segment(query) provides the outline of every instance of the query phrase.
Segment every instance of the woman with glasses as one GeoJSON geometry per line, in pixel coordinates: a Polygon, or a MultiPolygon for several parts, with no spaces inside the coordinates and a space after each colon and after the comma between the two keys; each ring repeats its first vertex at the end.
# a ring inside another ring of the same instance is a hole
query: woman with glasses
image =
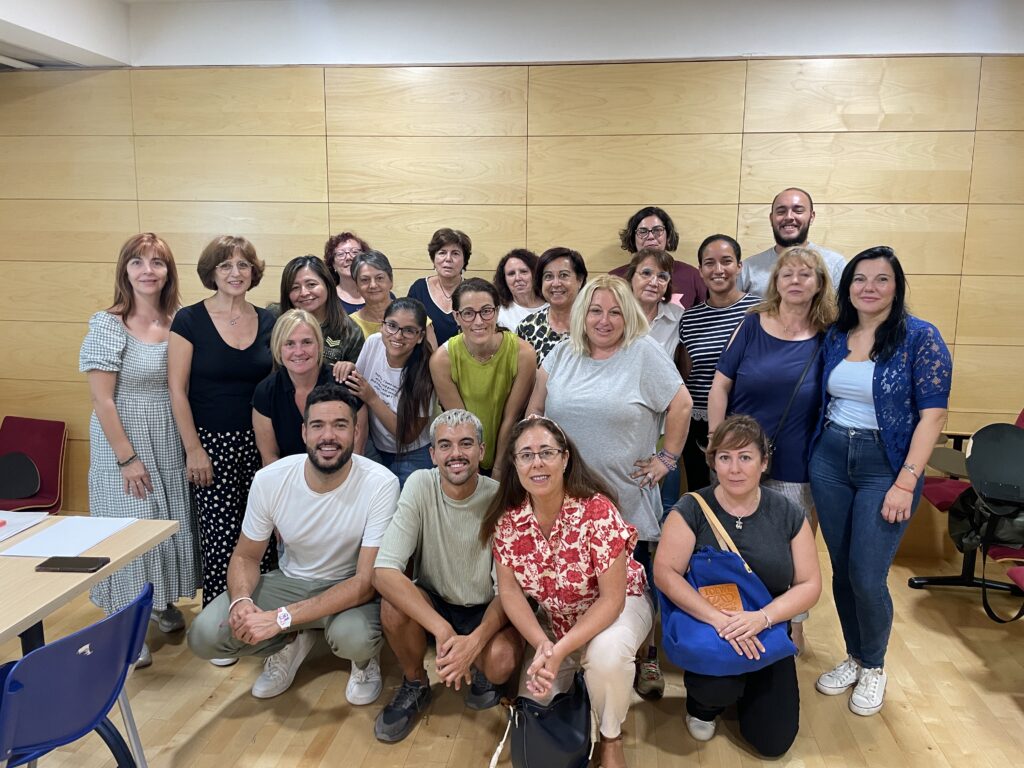
{"type": "Polygon", "coordinates": [[[472,250],[472,241],[464,232],[448,228],[441,228],[433,233],[427,248],[435,274],[415,281],[410,288],[408,296],[422,302],[434,326],[437,343],[442,344],[459,332],[459,327],[452,315],[453,307],[453,292],[463,280],[463,274],[468,265],[472,250]]]}
{"type": "Polygon", "coordinates": [[[367,405],[358,412],[359,432],[355,449],[365,456],[365,441],[370,438],[383,464],[397,476],[402,487],[412,471],[431,468],[429,424],[437,404],[429,367],[432,348],[427,338],[427,313],[421,302],[410,298],[400,298],[392,302],[385,311],[381,330],[368,338],[356,363],[341,362],[334,366],[334,375],[367,405]]]}
{"type": "Polygon", "coordinates": [[[571,311],[577,295],[586,282],[588,274],[584,260],[579,252],[563,247],[555,247],[544,252],[539,259],[534,275],[534,291],[542,296],[549,305],[526,317],[516,329],[517,335],[529,343],[536,353],[538,367],[557,344],[568,337],[571,311]]]}
{"type": "Polygon", "coordinates": [[[544,703],[570,685],[576,668],[581,666],[593,709],[600,727],[599,763],[606,768],[625,767],[621,727],[629,711],[635,654],[652,628],[653,610],[644,570],[632,557],[638,532],[621,517],[615,492],[587,463],[559,425],[546,417],[517,422],[510,434],[506,461],[515,467],[506,473],[481,525],[481,540],[492,541],[501,604],[512,624],[535,651],[525,673],[525,695],[544,703]],[[536,614],[530,600],[541,608],[536,614]]]}
{"type": "MultiPolygon", "coordinates": [[[[271,370],[270,338],[274,324],[273,314],[246,301],[246,293],[259,284],[265,269],[251,242],[242,237],[220,236],[209,243],[200,256],[196,270],[203,285],[215,293],[208,298],[178,311],[171,326],[168,347],[168,376],[172,409],[186,453],[186,478],[192,485],[201,538],[204,607],[226,589],[226,569],[240,532],[252,478],[262,464],[253,429],[251,403],[255,389],[271,370]]],[[[261,564],[264,573],[276,566],[276,548],[270,547],[261,564]]]]}
{"type": "Polygon", "coordinates": [[[333,236],[326,241],[324,249],[324,260],[336,284],[336,292],[346,313],[351,314],[362,308],[364,301],[351,274],[351,265],[357,255],[371,250],[370,245],[356,234],[346,231],[333,236]]]}
{"type": "Polygon", "coordinates": [[[499,326],[514,331],[523,319],[547,306],[543,299],[534,290],[534,277],[538,262],[536,254],[529,250],[519,248],[508,252],[499,262],[496,268],[493,281],[501,300],[498,319],[499,326]]]}
{"type": "Polygon", "coordinates": [[[458,286],[452,296],[455,317],[461,331],[436,351],[430,360],[430,368],[437,394],[443,408],[468,410],[480,419],[484,427],[485,455],[480,468],[500,480],[504,468],[505,452],[512,427],[522,414],[534,382],[536,367],[536,356],[531,346],[511,332],[497,328],[498,292],[490,283],[479,278],[470,278],[458,286]]]}
{"type": "MultiPolygon", "coordinates": [[[[679,244],[679,234],[670,216],[661,208],[654,206],[647,206],[634,213],[619,234],[621,249],[632,255],[643,249],[650,249],[675,252],[679,244]]],[[[673,288],[671,300],[686,309],[704,300],[707,294],[707,289],[696,268],[679,260],[674,260],[671,281],[673,288]]],[[[629,268],[627,264],[610,271],[612,275],[624,276],[629,268]]]]}
{"type": "Polygon", "coordinates": [[[644,248],[637,252],[630,261],[625,275],[649,325],[648,335],[663,346],[670,359],[674,359],[675,352],[679,342],[679,322],[684,312],[679,305],[671,303],[673,259],[666,251],[644,248]]]}

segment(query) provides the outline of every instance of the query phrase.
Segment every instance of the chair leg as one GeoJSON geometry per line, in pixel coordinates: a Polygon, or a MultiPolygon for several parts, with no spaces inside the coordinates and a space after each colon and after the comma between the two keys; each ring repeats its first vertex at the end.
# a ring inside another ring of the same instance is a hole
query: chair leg
{"type": "Polygon", "coordinates": [[[115,759],[118,768],[138,768],[124,739],[108,718],[104,718],[95,729],[107,745],[115,759]]]}
{"type": "Polygon", "coordinates": [[[1016,585],[1003,582],[980,578],[975,575],[975,570],[977,555],[977,550],[971,550],[963,554],[963,559],[961,573],[955,576],[916,576],[908,579],[908,587],[916,589],[922,589],[935,586],[980,588],[984,585],[987,589],[1006,592],[1019,596],[1023,594],[1016,585]]]}
{"type": "Polygon", "coordinates": [[[128,740],[131,747],[131,751],[139,768],[148,768],[141,741],[130,704],[126,688],[123,687],[118,697],[118,704],[120,711],[128,736],[128,740]]]}

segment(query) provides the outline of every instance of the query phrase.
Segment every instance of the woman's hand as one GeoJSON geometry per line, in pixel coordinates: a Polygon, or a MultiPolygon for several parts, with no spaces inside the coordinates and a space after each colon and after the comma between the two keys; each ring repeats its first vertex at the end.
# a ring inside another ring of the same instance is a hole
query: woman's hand
{"type": "Polygon", "coordinates": [[[555,645],[551,640],[547,640],[538,647],[533,660],[528,668],[526,685],[528,690],[536,697],[542,698],[548,695],[555,680],[564,658],[556,649],[555,645]]]}
{"type": "Polygon", "coordinates": [[[348,361],[338,361],[332,367],[332,374],[337,383],[344,383],[350,373],[355,370],[355,363],[348,361]]]}
{"type": "Polygon", "coordinates": [[[212,464],[206,451],[201,446],[186,452],[186,478],[189,482],[201,487],[206,487],[211,485],[213,481],[213,473],[212,464]]]}
{"type": "Polygon", "coordinates": [[[662,479],[667,475],[669,471],[666,465],[654,455],[652,455],[648,458],[644,459],[639,459],[633,463],[637,469],[629,476],[633,479],[637,480],[641,489],[657,486],[662,479]]]}
{"type": "Polygon", "coordinates": [[[140,499],[145,499],[147,495],[153,491],[153,487],[150,476],[141,459],[137,458],[129,464],[120,468],[126,494],[140,499]]]}
{"type": "Polygon", "coordinates": [[[909,520],[912,510],[913,493],[897,486],[894,484],[887,493],[882,504],[881,515],[888,523],[894,524],[909,520]]]}
{"type": "Polygon", "coordinates": [[[758,612],[742,612],[722,611],[712,624],[716,631],[723,640],[728,641],[738,655],[742,655],[751,660],[760,659],[760,654],[766,651],[756,634],[765,628],[764,617],[758,612]]]}
{"type": "Polygon", "coordinates": [[[378,399],[377,393],[362,375],[358,371],[353,368],[348,374],[342,383],[354,394],[368,405],[378,399]]]}

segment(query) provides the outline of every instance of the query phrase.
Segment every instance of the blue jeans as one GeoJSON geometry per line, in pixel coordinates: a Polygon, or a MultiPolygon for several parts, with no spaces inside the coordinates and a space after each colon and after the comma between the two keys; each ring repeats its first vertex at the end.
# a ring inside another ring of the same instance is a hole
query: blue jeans
{"type": "Polygon", "coordinates": [[[378,451],[382,464],[398,477],[401,487],[403,487],[408,477],[415,471],[419,469],[429,469],[434,466],[429,451],[429,444],[420,448],[400,454],[378,451]]]}
{"type": "MultiPolygon", "coordinates": [[[[888,572],[909,521],[888,524],[881,515],[882,503],[897,476],[890,465],[878,431],[847,428],[828,422],[812,454],[809,468],[811,489],[818,515],[820,528],[829,552],[833,570],[833,594],[845,640],[847,653],[866,668],[882,668],[893,619],[893,606],[887,583],[888,572]]],[[[910,511],[916,510],[923,483],[917,482],[910,511]]]]}

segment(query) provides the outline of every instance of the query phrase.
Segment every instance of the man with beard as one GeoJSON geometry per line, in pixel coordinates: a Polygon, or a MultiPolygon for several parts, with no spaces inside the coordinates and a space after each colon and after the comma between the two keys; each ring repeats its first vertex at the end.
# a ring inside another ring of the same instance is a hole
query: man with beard
{"type": "Polygon", "coordinates": [[[761,296],[766,296],[768,282],[774,266],[781,253],[789,247],[800,245],[812,248],[821,254],[831,276],[833,292],[838,287],[846,262],[842,255],[808,241],[809,228],[815,217],[813,202],[808,192],[792,186],[782,191],[774,198],[769,216],[776,245],[743,261],[741,272],[737,284],[741,291],[761,296]]]}
{"type": "Polygon", "coordinates": [[[497,688],[508,680],[519,665],[523,641],[509,623],[497,596],[491,548],[479,542],[480,525],[499,483],[478,473],[484,452],[483,427],[478,417],[464,410],[448,410],[435,419],[430,430],[433,469],[416,471],[407,479],[395,515],[381,545],[374,568],[374,584],[382,595],[381,616],[384,633],[403,671],[403,683],[375,721],[375,736],[383,742],[396,742],[406,738],[432,697],[424,662],[428,633],[435,638],[437,676],[448,686],[459,690],[464,683],[469,687],[464,703],[477,711],[497,705],[501,695],[497,688]],[[405,574],[411,559],[415,581],[405,574]]]}
{"type": "Polygon", "coordinates": [[[213,600],[194,621],[187,637],[191,650],[202,658],[264,657],[266,665],[251,689],[256,698],[269,698],[287,691],[316,637],[315,629],[321,629],[334,654],[353,663],[345,694],[350,704],[365,705],[377,700],[382,688],[378,656],[382,645],[380,612],[372,582],[373,564],[382,539],[395,510],[399,494],[398,478],[381,466],[353,453],[358,411],[363,403],[343,387],[332,383],[316,386],[307,398],[302,430],[307,455],[287,456],[258,471],[253,482],[239,539],[227,570],[228,590],[213,600]],[[282,544],[279,569],[260,576],[258,565],[268,545],[277,546],[275,530],[282,544]]]}

